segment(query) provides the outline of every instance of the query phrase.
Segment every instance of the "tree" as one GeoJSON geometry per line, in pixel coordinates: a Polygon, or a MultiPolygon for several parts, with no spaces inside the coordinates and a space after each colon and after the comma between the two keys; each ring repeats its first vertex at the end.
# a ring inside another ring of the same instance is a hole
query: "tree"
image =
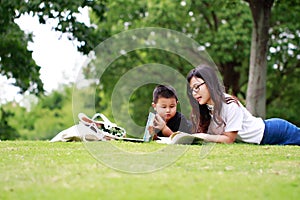
{"type": "Polygon", "coordinates": [[[32,33],[27,34],[22,31],[19,26],[15,23],[15,19],[19,18],[22,14],[28,14],[39,18],[40,23],[45,24],[48,19],[56,19],[58,22],[54,30],[58,31],[62,33],[67,33],[70,40],[78,40],[78,50],[86,54],[94,48],[93,44],[98,44],[99,40],[98,34],[94,32],[95,28],[91,26],[88,26],[76,20],[76,14],[80,13],[79,9],[87,6],[91,7],[96,14],[98,15],[100,20],[103,12],[105,10],[101,3],[96,4],[96,1],[84,0],[49,0],[45,1],[35,0],[31,0],[27,1],[23,0],[1,0],[0,7],[0,60],[0,74],[5,76],[8,78],[13,78],[16,80],[15,85],[21,88],[21,93],[28,91],[34,94],[40,94],[44,92],[42,82],[40,79],[39,75],[40,66],[36,65],[36,64],[32,57],[32,52],[27,49],[28,43],[32,41],[32,33]]]}
{"type": "Polygon", "coordinates": [[[300,24],[296,22],[300,14],[300,0],[282,0],[280,1],[275,1],[274,5],[272,8],[272,15],[270,23],[269,36],[269,53],[267,58],[268,62],[267,80],[267,118],[277,116],[282,117],[291,121],[300,126],[299,115],[297,111],[300,104],[300,99],[297,97],[300,92],[300,84],[299,80],[300,74],[300,44],[300,34],[299,36],[300,24]]]}
{"type": "MultiPolygon", "coordinates": [[[[217,1],[201,0],[203,1],[184,1],[180,2],[170,1],[159,1],[153,0],[132,5],[130,1],[107,1],[105,4],[107,8],[105,15],[107,20],[106,23],[98,23],[101,31],[106,30],[113,34],[130,29],[150,26],[154,27],[158,26],[175,30],[182,32],[196,40],[212,57],[221,71],[226,89],[235,95],[247,100],[246,105],[254,115],[264,117],[266,116],[266,101],[268,108],[268,113],[276,109],[277,98],[283,99],[288,97],[292,92],[297,93],[296,86],[297,67],[299,62],[297,58],[299,50],[299,26],[297,20],[299,17],[299,0],[287,1],[279,1],[269,0],[265,1],[245,0],[217,1]],[[281,85],[283,84],[292,91],[282,93],[281,85]],[[293,78],[293,81],[285,81],[279,77],[293,78]],[[275,53],[268,50],[271,44],[273,49],[277,49],[275,53]],[[268,80],[273,80],[266,83],[266,79],[268,69],[268,80]],[[126,12],[120,7],[127,7],[126,12]],[[285,15],[288,11],[292,15],[285,15]],[[268,87],[268,92],[266,95],[266,87],[268,87]],[[279,67],[275,69],[274,64],[279,67]]],[[[285,118],[290,118],[283,114],[277,113],[276,116],[281,116],[285,118]]],[[[144,59],[144,63],[150,60],[144,59]]],[[[293,105],[297,105],[295,100],[293,105]]],[[[145,57],[148,58],[149,54],[145,57]]]]}
{"type": "Polygon", "coordinates": [[[275,0],[267,0],[263,1],[257,0],[248,0],[249,3],[253,19],[252,37],[251,46],[250,66],[249,73],[248,85],[246,103],[247,108],[253,115],[263,117],[263,119],[266,115],[266,85],[267,63],[267,51],[269,36],[268,32],[270,27],[271,9],[275,0]]]}
{"type": "MultiPolygon", "coordinates": [[[[86,54],[94,48],[93,44],[98,44],[99,40],[99,35],[94,32],[95,28],[92,26],[88,26],[83,23],[77,21],[76,16],[80,12],[80,8],[87,6],[91,8],[99,17],[104,10],[104,7],[94,1],[86,0],[49,0],[45,1],[37,0],[0,0],[0,75],[2,75],[15,80],[14,85],[20,88],[20,93],[24,93],[27,92],[33,94],[40,95],[44,93],[43,85],[40,76],[40,67],[35,62],[32,57],[32,51],[27,49],[28,43],[32,41],[32,34],[24,33],[15,22],[15,19],[17,19],[24,14],[28,14],[39,18],[40,23],[45,24],[48,19],[56,19],[58,24],[54,27],[54,30],[67,34],[70,40],[78,40],[78,50],[86,54]]],[[[4,135],[11,134],[5,138],[12,139],[15,137],[12,133],[13,130],[6,121],[13,116],[3,110],[2,111],[0,131],[1,131],[0,138],[4,135]]]]}
{"type": "Polygon", "coordinates": [[[61,86],[61,90],[51,92],[49,95],[40,97],[38,102],[34,105],[32,105],[30,110],[27,109],[13,102],[7,104],[3,106],[4,114],[2,110],[2,119],[0,125],[0,139],[16,139],[16,135],[18,139],[40,140],[50,139],[56,135],[57,133],[74,125],[74,121],[72,113],[72,86],[61,86]],[[4,129],[3,126],[5,123],[11,127],[4,129]],[[9,117],[8,115],[12,115],[13,113],[13,117],[9,117]]]}
{"type": "MultiPolygon", "coordinates": [[[[63,0],[49,1],[32,0],[28,1],[10,0],[1,0],[0,8],[1,14],[1,33],[6,35],[0,38],[3,55],[11,55],[10,51],[17,55],[15,51],[8,50],[12,46],[3,46],[9,44],[6,40],[10,38],[9,42],[15,42],[17,38],[22,37],[22,45],[26,45],[30,41],[31,35],[19,34],[17,25],[13,30],[14,19],[25,13],[38,17],[41,23],[45,23],[50,18],[58,20],[54,29],[63,33],[67,33],[70,40],[78,40],[78,49],[86,54],[93,50],[95,46],[113,35],[127,30],[144,27],[160,27],[175,30],[183,33],[197,41],[203,49],[207,51],[221,71],[227,91],[236,95],[244,100],[246,96],[249,66],[259,67],[268,74],[267,91],[264,98],[267,98],[267,115],[282,117],[293,120],[298,120],[296,111],[299,105],[299,100],[293,95],[299,93],[299,46],[299,25],[298,20],[300,11],[299,0],[256,1],[248,0],[215,1],[207,0],[195,1],[151,0],[147,1],[121,0],[63,0]],[[88,5],[93,25],[88,26],[75,20],[78,9],[88,5]],[[253,43],[250,57],[251,34],[257,38],[263,36],[260,31],[264,32],[263,42],[253,43]],[[263,20],[265,16],[269,17],[266,24],[269,28],[264,27],[259,19],[263,20]],[[269,12],[264,12],[264,6],[257,5],[260,3],[270,7],[269,12]],[[279,107],[286,106],[285,112],[279,107]],[[285,15],[288,11],[291,15],[285,15]],[[272,7],[272,16],[270,13],[272,7]],[[253,27],[257,29],[252,31],[253,27]]],[[[109,117],[112,91],[119,78],[133,67],[154,62],[171,66],[185,75],[190,68],[190,64],[178,56],[165,51],[149,49],[141,49],[123,55],[114,61],[107,70],[101,80],[95,83],[96,92],[92,90],[90,97],[95,98],[96,105],[88,104],[89,110],[95,106],[97,111],[104,112],[109,117]]],[[[152,85],[148,85],[139,90],[134,91],[130,99],[131,106],[129,112],[134,114],[133,118],[137,120],[137,124],[143,124],[149,107],[152,85]]],[[[1,73],[5,73],[9,76],[16,78],[22,72],[20,67],[14,69],[8,68],[3,64],[3,60],[10,61],[0,56],[1,73]],[[9,70],[20,70],[15,75],[9,70]]],[[[264,115],[265,110],[264,106],[265,100],[259,99],[260,106],[254,106],[257,110],[262,112],[254,115],[264,115]]],[[[34,89],[38,88],[31,77],[24,77],[32,91],[39,91],[34,89]]],[[[18,50],[24,59],[32,60],[31,55],[18,50]]],[[[264,91],[266,79],[256,86],[264,91]]],[[[47,116],[51,111],[59,112],[55,107],[45,112],[47,116]]],[[[48,103],[55,100],[61,101],[54,96],[48,103]]],[[[36,72],[33,70],[30,76],[35,77],[36,72]]],[[[247,96],[247,101],[255,98],[252,96],[247,96]]],[[[257,90],[252,90],[251,95],[257,94],[257,90]]],[[[19,62],[14,60],[15,66],[19,66],[19,62]]],[[[263,77],[259,74],[251,78],[263,77]]],[[[23,90],[29,87],[27,83],[23,90]]],[[[82,112],[84,107],[80,107],[82,112]]]]}
{"type": "Polygon", "coordinates": [[[198,42],[202,45],[213,59],[220,71],[223,77],[223,80],[226,91],[243,99],[246,97],[245,92],[243,88],[246,84],[248,76],[247,69],[248,71],[248,63],[250,52],[250,45],[251,27],[252,23],[251,19],[251,15],[247,5],[240,0],[226,1],[215,1],[204,0],[200,1],[191,1],[189,16],[185,27],[187,34],[190,34],[198,42]]]}
{"type": "Polygon", "coordinates": [[[1,0],[0,9],[0,35],[1,33],[0,42],[0,74],[5,76],[8,78],[14,78],[16,86],[20,87],[22,93],[27,90],[30,92],[37,94],[43,92],[43,88],[42,83],[39,77],[39,73],[40,67],[36,65],[35,61],[32,58],[32,52],[27,49],[28,42],[32,41],[32,34],[26,35],[13,20],[18,16],[16,9],[20,6],[20,1],[1,0]]]}
{"type": "Polygon", "coordinates": [[[5,111],[2,106],[0,109],[1,122],[0,120],[0,139],[3,140],[12,139],[16,139],[20,137],[19,133],[18,132],[10,123],[9,125],[9,120],[10,116],[14,116],[14,113],[10,111],[5,111]]]}
{"type": "MultiPolygon", "coordinates": [[[[246,60],[248,60],[250,49],[251,23],[251,15],[249,10],[245,3],[241,4],[239,0],[233,1],[193,1],[189,2],[185,5],[180,2],[171,0],[163,1],[154,0],[150,1],[141,1],[137,4],[131,4],[131,1],[107,1],[105,5],[108,8],[105,13],[106,19],[105,23],[101,22],[97,22],[97,15],[92,15],[92,18],[98,26],[98,30],[102,32],[108,32],[112,35],[125,30],[143,27],[162,27],[182,32],[195,40],[208,52],[219,67],[224,77],[224,82],[228,90],[237,95],[242,94],[241,85],[246,83],[247,72],[244,68],[248,69],[246,60]],[[126,6],[126,10],[122,9],[126,6]],[[240,16],[237,19],[236,15],[240,16]]],[[[110,100],[104,101],[105,97],[109,98],[114,85],[118,78],[132,67],[147,63],[160,63],[173,67],[183,74],[187,74],[191,66],[183,60],[169,53],[157,50],[140,50],[128,53],[111,64],[105,75],[101,79],[99,88],[104,91],[105,96],[101,93],[102,101],[98,103],[102,106],[104,102],[110,102],[110,100]]],[[[134,93],[140,97],[131,99],[137,103],[142,99],[151,97],[151,91],[143,92],[144,96],[134,93]]],[[[145,106],[141,107],[135,106],[134,113],[142,112],[147,115],[145,106]]],[[[142,117],[137,117],[133,116],[133,118],[140,119],[145,119],[146,116],[142,117]]],[[[110,108],[110,106],[105,105],[105,108],[110,108]]],[[[104,110],[103,107],[98,110],[104,110]]]]}

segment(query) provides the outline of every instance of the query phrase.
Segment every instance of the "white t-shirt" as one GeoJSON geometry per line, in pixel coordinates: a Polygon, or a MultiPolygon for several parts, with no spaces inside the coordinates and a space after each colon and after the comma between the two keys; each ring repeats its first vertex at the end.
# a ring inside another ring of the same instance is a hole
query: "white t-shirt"
{"type": "MultiPolygon", "coordinates": [[[[253,143],[260,144],[264,133],[265,125],[262,119],[255,117],[239,102],[239,105],[234,102],[228,104],[223,102],[223,108],[221,112],[221,116],[224,121],[225,125],[220,127],[212,120],[209,128],[208,133],[217,134],[222,134],[225,132],[238,131],[236,140],[248,143],[253,143]]],[[[226,97],[230,95],[225,94],[226,97]]]]}

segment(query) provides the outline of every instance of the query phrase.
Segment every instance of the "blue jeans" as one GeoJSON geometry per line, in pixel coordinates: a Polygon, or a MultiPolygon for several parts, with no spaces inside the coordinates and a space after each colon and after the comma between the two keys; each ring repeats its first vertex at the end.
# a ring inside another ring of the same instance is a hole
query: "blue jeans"
{"type": "Polygon", "coordinates": [[[272,145],[276,144],[281,145],[300,145],[300,128],[289,122],[285,120],[277,118],[274,118],[270,119],[264,120],[265,124],[265,129],[263,138],[260,144],[268,144],[272,145]]]}

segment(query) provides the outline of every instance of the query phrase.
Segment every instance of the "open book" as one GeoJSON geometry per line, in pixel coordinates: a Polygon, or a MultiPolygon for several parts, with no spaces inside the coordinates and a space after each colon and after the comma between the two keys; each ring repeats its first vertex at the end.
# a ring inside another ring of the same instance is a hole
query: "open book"
{"type": "Polygon", "coordinates": [[[171,136],[167,137],[157,137],[160,139],[156,141],[159,143],[168,144],[203,144],[204,142],[204,141],[200,136],[200,134],[191,134],[183,132],[177,131],[178,132],[174,132],[171,136]]]}

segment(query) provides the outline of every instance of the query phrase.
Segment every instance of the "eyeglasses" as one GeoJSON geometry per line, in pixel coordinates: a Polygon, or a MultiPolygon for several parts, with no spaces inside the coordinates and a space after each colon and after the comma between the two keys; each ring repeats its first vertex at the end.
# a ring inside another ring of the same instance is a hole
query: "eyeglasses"
{"type": "Polygon", "coordinates": [[[205,84],[205,82],[201,82],[203,83],[198,84],[191,88],[191,92],[195,92],[196,93],[200,91],[200,87],[205,84]]]}

